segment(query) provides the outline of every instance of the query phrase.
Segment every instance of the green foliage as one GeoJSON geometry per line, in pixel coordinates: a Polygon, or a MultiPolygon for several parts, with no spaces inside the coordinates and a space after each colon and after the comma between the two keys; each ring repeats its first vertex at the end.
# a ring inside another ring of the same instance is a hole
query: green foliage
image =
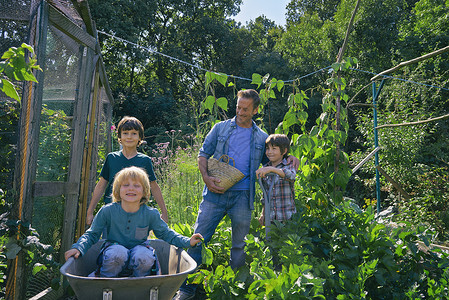
{"type": "MultiPolygon", "coordinates": [[[[350,33],[347,55],[359,58],[362,69],[377,72],[390,68],[400,62],[418,57],[447,45],[448,35],[446,30],[448,9],[447,2],[429,0],[413,1],[394,0],[390,1],[369,0],[360,2],[360,7],[356,15],[353,29],[350,33]]],[[[283,51],[290,65],[302,71],[311,71],[331,64],[329,59],[337,55],[347,24],[355,5],[354,1],[329,1],[324,4],[311,1],[292,1],[287,8],[287,17],[288,25],[286,31],[276,46],[278,50],[283,51]]],[[[410,193],[421,197],[429,191],[417,182],[417,178],[429,168],[447,166],[447,138],[438,134],[447,131],[447,121],[418,126],[380,130],[379,142],[383,149],[380,153],[381,166],[410,193]]],[[[446,91],[420,86],[415,84],[388,80],[380,96],[378,111],[380,124],[408,122],[430,118],[447,113],[448,104],[446,91]]],[[[348,135],[350,144],[346,144],[346,149],[351,149],[351,162],[358,163],[373,148],[372,117],[371,109],[366,110],[347,110],[349,128],[348,135]],[[356,127],[360,134],[354,135],[354,122],[364,125],[356,127]]],[[[447,86],[448,78],[447,53],[406,67],[396,72],[394,76],[443,87],[447,86]]],[[[364,105],[370,102],[370,90],[362,87],[369,81],[370,77],[360,72],[352,72],[351,79],[346,82],[346,92],[364,105]]],[[[352,184],[364,190],[354,189],[350,195],[359,199],[373,196],[374,167],[367,163],[358,175],[362,179],[354,178],[352,184]]],[[[382,198],[397,199],[396,193],[390,185],[382,177],[384,190],[382,198]]],[[[305,80],[300,84],[306,89],[320,84],[320,79],[305,80]]]]}
{"type": "Polygon", "coordinates": [[[207,265],[205,266],[209,266],[212,264],[213,260],[213,254],[211,250],[207,247],[206,242],[205,244],[203,240],[203,242],[201,254],[202,260],[202,264],[207,265]]]}
{"type": "Polygon", "coordinates": [[[67,116],[62,110],[55,110],[47,109],[44,105],[42,112],[39,140],[40,145],[39,149],[38,158],[37,179],[43,181],[65,181],[68,171],[71,137],[71,130],[69,118],[67,116]]]}
{"type": "Polygon", "coordinates": [[[17,81],[28,81],[37,82],[33,74],[33,70],[41,70],[36,63],[36,59],[32,57],[34,51],[32,47],[24,43],[19,47],[11,47],[2,55],[0,63],[0,91],[9,97],[19,102],[19,104],[14,101],[7,100],[2,100],[0,104],[0,133],[0,157],[1,162],[0,173],[0,187],[8,191],[12,185],[12,173],[14,161],[14,155],[16,139],[16,129],[18,121],[20,98],[14,83],[17,81]],[[31,57],[27,62],[26,55],[26,51],[30,51],[31,57]]]}
{"type": "MultiPolygon", "coordinates": [[[[301,16],[300,19],[293,22],[289,22],[285,32],[274,48],[283,54],[284,58],[288,61],[288,65],[295,70],[295,74],[306,74],[330,65],[338,52],[344,31],[344,27],[338,26],[330,20],[321,19],[317,13],[309,12],[298,14],[291,12],[287,10],[288,19],[293,17],[301,16]]],[[[309,78],[300,84],[307,87],[311,87],[309,78]]],[[[316,78],[312,83],[317,84],[316,78]]]]}
{"type": "MultiPolygon", "coordinates": [[[[439,239],[443,240],[447,239],[446,211],[449,189],[449,185],[443,183],[442,179],[447,175],[447,165],[449,144],[445,135],[449,123],[445,120],[410,126],[406,126],[378,129],[379,144],[383,149],[379,152],[380,164],[387,174],[400,184],[404,190],[414,198],[410,201],[404,201],[399,198],[396,189],[381,176],[383,191],[382,199],[387,200],[381,206],[394,205],[399,208],[400,213],[399,217],[417,224],[427,224],[439,232],[439,239]]],[[[378,124],[397,124],[429,119],[446,113],[448,103],[440,100],[446,94],[445,90],[436,91],[418,86],[392,81],[388,81],[381,93],[378,102],[378,124]]],[[[414,68],[406,68],[402,71],[412,78],[418,78],[428,77],[429,68],[442,74],[432,79],[439,84],[445,84],[439,80],[445,77],[437,59],[425,61],[414,68]]],[[[359,116],[357,129],[363,134],[367,147],[374,144],[372,129],[372,114],[369,112],[359,116]]],[[[374,165],[366,164],[363,168],[369,175],[360,174],[360,179],[365,186],[374,185],[374,165]]],[[[352,153],[351,161],[360,162],[367,152],[352,153]]]]}
{"type": "Polygon", "coordinates": [[[254,253],[250,267],[250,275],[248,285],[248,299],[260,299],[266,297],[270,299],[324,299],[322,286],[323,282],[320,278],[315,278],[311,272],[312,266],[306,263],[299,265],[294,264],[282,266],[282,270],[278,271],[273,264],[272,253],[266,245],[261,239],[250,235],[247,239],[247,252],[254,253]]]}
{"type": "MultiPolygon", "coordinates": [[[[300,167],[298,171],[298,178],[299,194],[304,194],[308,199],[308,204],[313,210],[325,208],[329,205],[338,204],[342,201],[344,190],[351,174],[348,155],[337,147],[346,143],[349,125],[347,119],[347,110],[343,107],[337,112],[336,99],[346,104],[349,98],[346,92],[346,80],[339,75],[331,78],[327,81],[329,86],[327,93],[322,100],[322,112],[315,124],[308,133],[306,126],[308,115],[306,110],[308,106],[308,98],[303,91],[296,91],[289,96],[289,110],[285,115],[282,123],[275,132],[290,134],[292,141],[291,153],[300,159],[300,167]],[[336,123],[336,116],[339,116],[340,123],[336,123]]],[[[357,63],[357,59],[347,58],[340,63],[331,65],[336,75],[346,71],[353,65],[357,63]]]]}
{"type": "MultiPolygon", "coordinates": [[[[360,2],[345,55],[358,58],[363,70],[377,73],[405,61],[419,57],[446,46],[449,40],[447,29],[449,7],[447,1],[424,0],[414,1],[393,0],[389,1],[371,0],[360,2]]],[[[445,222],[437,216],[446,217],[446,209],[436,211],[448,197],[448,185],[440,185],[438,189],[427,188],[420,181],[422,174],[447,166],[449,149],[447,139],[448,119],[416,126],[379,129],[379,143],[383,150],[379,153],[381,167],[410,194],[422,205],[411,205],[400,200],[397,192],[387,180],[382,177],[382,206],[395,205],[401,209],[401,216],[410,221],[410,215],[423,217],[414,219],[414,223],[424,222],[439,231],[441,237],[446,231],[445,222]]],[[[281,52],[297,73],[311,72],[332,64],[332,58],[338,54],[355,2],[343,0],[323,3],[311,1],[291,1],[287,8],[287,29],[274,47],[281,52]]],[[[379,125],[418,121],[447,114],[448,108],[448,94],[446,90],[417,85],[417,82],[447,88],[448,78],[447,52],[402,68],[391,75],[411,81],[406,83],[396,80],[387,80],[378,100],[378,111],[379,125]]],[[[346,124],[341,123],[348,136],[336,138],[349,139],[344,147],[351,159],[342,161],[343,165],[350,161],[354,165],[361,161],[373,148],[373,126],[372,109],[369,105],[372,96],[368,84],[372,75],[361,72],[351,72],[351,78],[340,82],[335,76],[328,80],[341,85],[347,95],[342,97],[343,117],[347,116],[346,124]],[[357,102],[347,106],[346,101],[357,102]]],[[[372,163],[367,163],[351,180],[351,189],[344,192],[362,203],[363,199],[374,197],[375,171],[372,163]]],[[[326,98],[326,92],[321,89],[324,75],[318,75],[312,79],[308,78],[301,81],[302,89],[310,93],[308,103],[311,108],[315,99],[312,95],[315,89],[326,98]]],[[[321,104],[328,112],[320,116],[324,119],[328,117],[335,119],[332,110],[336,108],[330,102],[321,104]]],[[[324,181],[333,175],[329,173],[321,175],[316,182],[324,181]]],[[[290,127],[293,119],[289,113],[285,126],[290,127]]],[[[315,199],[322,199],[327,196],[316,193],[315,199]]],[[[313,145],[308,139],[303,139],[302,144],[313,145]]],[[[339,96],[335,88],[331,97],[339,96]]],[[[306,181],[298,183],[301,189],[303,185],[306,181]]],[[[428,176],[440,177],[437,173],[428,176]]],[[[347,174],[340,177],[345,181],[347,174]]],[[[303,171],[310,172],[307,166],[303,171]]],[[[334,71],[340,68],[332,67],[334,71]]]]}
{"type": "MultiPolygon", "coordinates": [[[[53,258],[54,251],[52,246],[42,243],[36,230],[31,227],[31,224],[18,220],[9,219],[9,213],[11,209],[11,199],[7,201],[5,192],[0,188],[0,246],[1,250],[0,261],[0,279],[1,287],[0,296],[5,294],[5,285],[6,261],[15,259],[18,254],[23,253],[27,264],[30,268],[30,272],[34,275],[45,272],[52,271],[57,273],[60,266],[53,258]]],[[[15,100],[21,101],[16,89],[12,81],[27,81],[38,82],[33,74],[33,70],[42,70],[36,64],[37,59],[33,58],[26,60],[26,49],[33,56],[33,50],[29,45],[23,44],[19,48],[12,47],[1,56],[4,61],[0,61],[0,90],[15,100]]],[[[12,170],[11,163],[14,151],[14,133],[18,118],[18,106],[14,103],[7,100],[2,103],[2,133],[1,137],[2,143],[2,158],[8,159],[8,163],[2,164],[2,175],[7,172],[12,170]]],[[[13,195],[10,183],[2,178],[1,185],[6,189],[10,189],[9,198],[13,195]]]]}
{"type": "MultiPolygon", "coordinates": [[[[225,70],[229,73],[240,74],[240,67],[242,60],[249,51],[246,40],[249,35],[246,30],[241,30],[228,17],[237,13],[241,0],[235,0],[200,2],[183,2],[168,0],[159,0],[150,2],[102,1],[94,0],[89,3],[92,15],[98,29],[125,38],[146,48],[142,49],[130,44],[119,42],[102,34],[99,35],[112,92],[118,98],[127,99],[115,103],[114,112],[117,116],[134,115],[142,121],[147,131],[146,136],[164,135],[165,130],[184,128],[189,124],[195,124],[204,94],[205,79],[203,72],[168,58],[152,53],[146,49],[156,51],[201,67],[208,70],[225,70]],[[127,105],[129,100],[134,103],[127,105]]],[[[218,103],[224,108],[224,98],[218,103]]],[[[222,96],[229,100],[231,95],[222,96]]]]}
{"type": "Polygon", "coordinates": [[[447,241],[448,237],[447,228],[449,228],[449,213],[447,204],[448,190],[448,176],[449,172],[447,168],[428,168],[427,170],[421,169],[416,180],[416,189],[424,192],[413,196],[412,200],[406,201],[398,202],[399,213],[394,217],[398,221],[404,220],[416,226],[421,224],[425,224],[437,232],[436,240],[440,241],[447,241]]]}
{"type": "Polygon", "coordinates": [[[32,72],[35,69],[42,71],[40,67],[36,64],[37,60],[35,58],[31,58],[27,62],[25,51],[27,50],[33,55],[34,51],[32,47],[24,43],[19,48],[12,47],[3,54],[1,59],[5,61],[0,61],[0,90],[10,97],[20,102],[20,98],[12,81],[27,81],[38,82],[32,72]]]}
{"type": "Polygon", "coordinates": [[[212,127],[216,121],[220,119],[219,115],[224,116],[228,109],[228,100],[224,97],[217,97],[215,94],[215,84],[218,83],[224,87],[233,85],[231,83],[227,84],[228,79],[228,75],[211,72],[206,72],[205,78],[206,80],[206,85],[205,87],[206,91],[211,91],[211,95],[206,95],[205,100],[201,103],[200,114],[201,115],[205,114],[206,111],[209,111],[208,116],[209,122],[211,123],[212,127]]]}
{"type": "Polygon", "coordinates": [[[201,175],[197,167],[197,163],[196,154],[199,148],[195,138],[190,135],[177,136],[179,132],[166,132],[173,137],[171,142],[155,144],[156,148],[152,149],[151,151],[149,147],[142,150],[152,157],[154,171],[161,189],[163,197],[165,200],[170,220],[170,222],[192,224],[195,222],[196,214],[197,209],[201,200],[202,182],[201,175]],[[176,144],[183,144],[184,147],[179,146],[175,147],[176,144]]]}
{"type": "Polygon", "coordinates": [[[202,252],[203,262],[200,269],[195,273],[189,276],[189,282],[199,284],[203,284],[206,292],[210,298],[217,299],[237,299],[242,296],[242,279],[241,275],[244,271],[236,274],[228,264],[232,238],[231,237],[231,227],[229,218],[225,217],[219,224],[211,240],[208,245],[202,245],[202,252]],[[213,260],[211,261],[212,256],[213,260]]]}
{"type": "MultiPolygon", "coordinates": [[[[65,181],[68,173],[71,137],[70,121],[66,114],[61,110],[51,110],[43,106],[42,111],[39,139],[40,146],[38,154],[36,179],[40,181],[65,181]]],[[[64,201],[66,199],[62,196],[56,197],[37,197],[34,199],[33,212],[33,226],[40,234],[41,240],[49,244],[57,246],[62,234],[64,201]]]]}
{"type": "Polygon", "coordinates": [[[12,186],[14,165],[16,138],[16,133],[19,117],[19,103],[14,100],[5,100],[0,102],[0,176],[0,189],[9,190],[12,186]]]}
{"type": "MultiPolygon", "coordinates": [[[[248,266],[244,266],[237,270],[232,270],[225,262],[206,269],[201,269],[189,278],[194,282],[203,285],[208,296],[212,299],[264,299],[387,299],[415,299],[418,295],[436,298],[444,298],[447,293],[447,277],[449,270],[449,261],[446,254],[422,250],[416,246],[416,241],[422,240],[426,243],[430,233],[420,228],[415,232],[408,227],[391,227],[375,222],[372,209],[363,212],[350,201],[344,201],[340,206],[319,218],[304,206],[300,205],[299,213],[290,221],[283,223],[275,222],[270,231],[271,240],[268,244],[260,237],[264,235],[255,227],[250,230],[258,235],[247,235],[248,266]],[[273,265],[272,252],[277,252],[283,268],[278,269],[273,265]]],[[[214,243],[223,243],[216,250],[219,255],[229,250],[230,241],[214,235],[214,243]]],[[[217,232],[223,231],[223,226],[227,224],[223,222],[217,232]]]]}
{"type": "MultiPolygon", "coordinates": [[[[4,294],[6,266],[6,261],[15,259],[19,252],[24,253],[27,266],[28,265],[33,276],[40,272],[54,272],[53,276],[58,277],[59,267],[61,266],[54,258],[55,253],[53,247],[50,245],[42,243],[36,230],[32,228],[30,224],[19,220],[9,219],[9,213],[4,213],[0,215],[0,247],[1,251],[0,260],[0,284],[1,288],[0,295],[4,294]]],[[[0,203],[7,206],[7,202],[5,198],[5,193],[0,190],[0,203]]]]}

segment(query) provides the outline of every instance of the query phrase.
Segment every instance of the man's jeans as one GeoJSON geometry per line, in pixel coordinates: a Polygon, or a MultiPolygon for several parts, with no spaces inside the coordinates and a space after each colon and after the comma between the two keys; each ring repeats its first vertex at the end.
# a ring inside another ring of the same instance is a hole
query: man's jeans
{"type": "MultiPolygon", "coordinates": [[[[197,219],[195,225],[195,233],[200,233],[203,237],[206,244],[210,241],[219,223],[227,213],[231,221],[232,229],[232,245],[230,257],[230,266],[235,269],[245,264],[245,254],[244,250],[245,244],[244,238],[249,232],[252,211],[249,206],[249,191],[228,191],[221,195],[217,203],[203,200],[200,205],[197,219]]],[[[200,265],[202,261],[201,251],[203,247],[188,248],[188,254],[200,265]]],[[[197,286],[192,284],[187,285],[185,281],[179,290],[192,294],[195,292],[197,286]]]]}
{"type": "Polygon", "coordinates": [[[132,277],[140,277],[149,275],[156,259],[156,258],[153,248],[149,249],[142,245],[138,245],[129,250],[125,247],[119,244],[115,244],[107,247],[101,255],[102,263],[100,270],[100,277],[115,277],[126,268],[129,268],[132,272],[132,277]]]}

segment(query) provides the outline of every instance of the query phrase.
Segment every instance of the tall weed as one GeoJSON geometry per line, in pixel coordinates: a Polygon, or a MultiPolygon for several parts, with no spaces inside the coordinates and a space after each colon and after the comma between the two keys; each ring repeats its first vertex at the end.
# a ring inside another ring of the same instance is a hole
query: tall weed
{"type": "Polygon", "coordinates": [[[146,153],[153,159],[154,172],[157,178],[167,207],[169,217],[171,223],[179,223],[194,224],[196,217],[196,212],[202,198],[203,181],[197,166],[197,155],[199,147],[196,143],[183,148],[179,146],[176,148],[171,147],[171,142],[155,144],[155,148],[146,153]]]}

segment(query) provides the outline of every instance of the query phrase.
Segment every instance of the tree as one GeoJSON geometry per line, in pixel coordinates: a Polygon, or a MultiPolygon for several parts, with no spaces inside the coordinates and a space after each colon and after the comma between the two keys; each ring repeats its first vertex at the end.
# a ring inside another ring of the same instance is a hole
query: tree
{"type": "MultiPolygon", "coordinates": [[[[229,51],[228,46],[232,32],[232,22],[225,20],[228,15],[237,14],[241,0],[216,1],[177,1],[171,0],[149,1],[130,1],[91,1],[92,15],[97,24],[97,29],[114,34],[146,48],[139,48],[134,45],[121,43],[111,38],[100,35],[103,47],[104,58],[107,70],[110,75],[111,87],[115,96],[124,99],[131,98],[135,101],[140,99],[154,110],[159,112],[164,107],[158,107],[158,99],[164,98],[173,104],[181,104],[174,107],[178,111],[185,108],[190,96],[189,90],[195,93],[201,83],[201,77],[204,72],[183,64],[164,56],[151,52],[156,51],[207,69],[218,66],[216,62],[226,61],[220,58],[225,51],[229,51]]],[[[179,125],[179,119],[171,117],[171,122],[162,119],[150,120],[163,125],[166,129],[179,125]]],[[[116,111],[125,114],[130,114],[134,112],[124,110],[123,100],[116,111]]]]}
{"type": "Polygon", "coordinates": [[[322,20],[332,20],[337,10],[337,7],[341,1],[341,0],[314,1],[312,0],[291,0],[287,7],[287,24],[292,23],[299,23],[301,18],[306,14],[310,14],[311,15],[315,14],[322,20]]]}
{"type": "MultiPolygon", "coordinates": [[[[378,73],[399,63],[431,52],[448,44],[447,27],[448,4],[440,1],[428,0],[391,0],[387,1],[369,0],[361,3],[349,41],[347,55],[358,59],[359,63],[356,69],[378,73]]],[[[350,15],[354,5],[353,1],[342,1],[324,3],[313,1],[292,1],[288,7],[287,29],[275,46],[297,74],[306,74],[330,65],[338,53],[350,15]]],[[[380,154],[381,162],[388,174],[407,187],[417,189],[416,193],[426,193],[418,181],[424,181],[420,174],[424,174],[433,168],[447,167],[447,138],[442,136],[447,130],[447,121],[442,121],[435,124],[406,129],[390,130],[382,130],[380,134],[380,142],[385,147],[380,154]]],[[[448,110],[448,91],[389,79],[383,89],[378,102],[379,123],[414,121],[440,115],[448,110]]],[[[370,79],[373,75],[365,72],[353,71],[346,87],[347,93],[353,97],[348,113],[350,125],[348,147],[352,153],[351,161],[358,162],[363,158],[365,152],[373,147],[371,92],[370,79]]],[[[447,53],[405,68],[391,75],[436,86],[447,86],[448,78],[447,53]]],[[[361,200],[374,194],[368,183],[373,178],[374,170],[371,164],[366,164],[364,168],[367,173],[359,173],[361,178],[366,178],[366,192],[361,192],[360,186],[350,195],[361,200]]],[[[317,74],[312,77],[301,81],[302,89],[309,92],[317,90],[324,89],[322,78],[317,74]]],[[[314,103],[314,99],[310,97],[308,104],[314,103]]],[[[394,198],[394,193],[392,189],[389,197],[394,198]]],[[[388,186],[389,182],[384,182],[382,186],[388,186]]]]}

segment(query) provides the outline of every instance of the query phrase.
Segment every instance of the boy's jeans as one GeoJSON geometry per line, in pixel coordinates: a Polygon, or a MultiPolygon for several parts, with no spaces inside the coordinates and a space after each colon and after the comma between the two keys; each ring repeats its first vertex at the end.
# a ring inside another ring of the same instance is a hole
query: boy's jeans
{"type": "MultiPolygon", "coordinates": [[[[244,238],[249,232],[252,211],[249,206],[249,191],[228,191],[221,195],[217,203],[203,200],[200,205],[195,227],[195,233],[201,233],[206,244],[210,241],[219,223],[223,218],[227,214],[231,220],[232,230],[232,245],[230,257],[230,266],[235,269],[245,264],[245,254],[244,250],[245,244],[244,238]]],[[[196,247],[188,249],[188,254],[200,265],[202,261],[201,251],[203,247],[196,247]]],[[[197,286],[192,284],[187,285],[185,281],[179,290],[190,294],[194,294],[197,286]]]]}
{"type": "Polygon", "coordinates": [[[141,245],[136,246],[130,250],[123,246],[118,244],[114,244],[106,248],[103,253],[101,258],[102,260],[102,264],[100,270],[100,277],[116,277],[120,272],[126,268],[132,269],[132,277],[140,277],[149,275],[156,258],[153,250],[141,245]]]}

